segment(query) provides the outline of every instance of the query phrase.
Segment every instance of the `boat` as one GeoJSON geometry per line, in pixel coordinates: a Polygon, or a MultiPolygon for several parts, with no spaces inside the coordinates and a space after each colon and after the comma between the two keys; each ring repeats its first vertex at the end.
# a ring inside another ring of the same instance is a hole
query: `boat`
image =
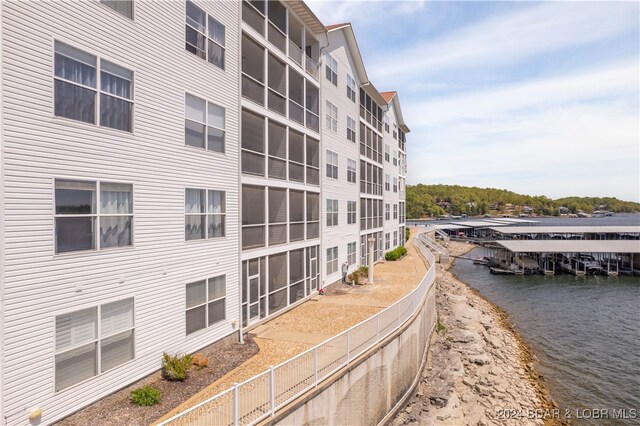
{"type": "Polygon", "coordinates": [[[603,273],[603,269],[600,263],[593,256],[586,254],[579,254],[571,257],[563,256],[559,263],[561,269],[575,275],[595,275],[603,273]]]}
{"type": "Polygon", "coordinates": [[[473,263],[479,265],[488,265],[490,261],[487,257],[484,257],[480,258],[475,258],[473,259],[473,263]]]}
{"type": "Polygon", "coordinates": [[[538,273],[540,268],[538,262],[533,257],[527,256],[518,256],[513,259],[513,263],[510,265],[510,269],[514,271],[514,273],[519,274],[524,274],[529,275],[538,273]]]}

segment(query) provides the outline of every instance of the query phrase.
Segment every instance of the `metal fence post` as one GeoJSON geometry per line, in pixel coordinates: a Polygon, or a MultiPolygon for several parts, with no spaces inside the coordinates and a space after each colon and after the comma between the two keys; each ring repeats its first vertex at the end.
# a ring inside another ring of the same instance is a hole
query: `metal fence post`
{"type": "Polygon", "coordinates": [[[314,365],[314,381],[316,388],[318,384],[318,358],[317,347],[315,347],[313,351],[314,365]]]}
{"type": "Polygon", "coordinates": [[[275,373],[274,369],[271,365],[269,368],[269,386],[270,404],[271,416],[272,418],[275,414],[275,373]]]}
{"type": "Polygon", "coordinates": [[[350,360],[350,332],[349,330],[346,334],[346,340],[347,358],[347,364],[350,360]]]}
{"type": "Polygon", "coordinates": [[[239,400],[238,387],[238,383],[234,383],[233,386],[234,386],[233,397],[233,409],[234,425],[237,426],[239,425],[239,400]]]}

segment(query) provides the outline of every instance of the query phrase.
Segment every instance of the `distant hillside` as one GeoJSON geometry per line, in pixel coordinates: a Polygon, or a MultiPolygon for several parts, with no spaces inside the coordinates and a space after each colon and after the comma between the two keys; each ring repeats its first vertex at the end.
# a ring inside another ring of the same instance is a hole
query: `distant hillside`
{"type": "Polygon", "coordinates": [[[410,185],[406,186],[407,212],[407,218],[417,218],[447,214],[460,215],[508,214],[517,215],[522,213],[536,215],[557,215],[561,213],[576,213],[580,211],[588,213],[598,210],[604,210],[614,212],[640,212],[640,203],[619,200],[612,197],[599,198],[589,197],[567,197],[555,200],[542,196],[533,196],[518,194],[514,192],[500,189],[469,187],[454,185],[427,185],[419,184],[414,186],[410,185]]]}

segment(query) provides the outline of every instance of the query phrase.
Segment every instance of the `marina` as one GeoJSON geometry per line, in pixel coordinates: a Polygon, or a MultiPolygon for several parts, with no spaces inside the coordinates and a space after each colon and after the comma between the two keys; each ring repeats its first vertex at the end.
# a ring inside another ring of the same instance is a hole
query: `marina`
{"type": "Polygon", "coordinates": [[[510,218],[493,218],[484,220],[467,220],[433,225],[435,238],[452,239],[474,243],[482,246],[483,256],[471,260],[476,264],[488,266],[492,274],[506,274],[529,275],[535,274],[552,275],[559,273],[566,273],[578,276],[591,275],[640,275],[640,225],[572,225],[568,226],[550,225],[537,225],[538,221],[510,218]]]}

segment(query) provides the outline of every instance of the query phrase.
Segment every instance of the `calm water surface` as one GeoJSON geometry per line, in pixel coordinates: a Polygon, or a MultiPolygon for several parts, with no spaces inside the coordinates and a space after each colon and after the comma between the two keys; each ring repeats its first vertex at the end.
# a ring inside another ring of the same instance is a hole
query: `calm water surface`
{"type": "MultiPolygon", "coordinates": [[[[577,277],[570,275],[542,276],[491,275],[487,267],[473,264],[469,261],[458,259],[451,271],[461,279],[478,290],[488,299],[508,312],[517,329],[530,345],[538,359],[537,371],[545,377],[547,386],[562,410],[567,409],[575,416],[577,410],[608,409],[610,414],[613,409],[636,410],[636,419],[617,420],[611,419],[601,420],[577,419],[574,424],[640,425],[640,277],[577,277]]],[[[640,225],[640,217],[635,215],[604,218],[574,219],[542,219],[540,225],[640,225]]],[[[482,251],[475,248],[470,257],[482,256],[482,251]]],[[[587,417],[591,411],[580,411],[583,417],[587,417]]]]}

